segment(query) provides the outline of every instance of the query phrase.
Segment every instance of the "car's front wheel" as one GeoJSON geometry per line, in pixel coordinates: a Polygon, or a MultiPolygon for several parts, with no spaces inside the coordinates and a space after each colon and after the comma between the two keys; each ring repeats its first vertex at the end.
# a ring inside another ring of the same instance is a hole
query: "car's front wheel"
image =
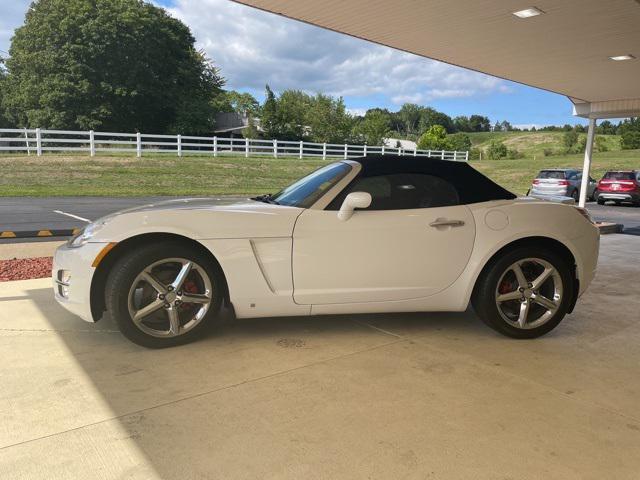
{"type": "Polygon", "coordinates": [[[205,254],[179,242],[165,242],[138,248],[123,256],[113,267],[107,279],[105,297],[107,308],[125,337],[137,344],[151,348],[161,348],[186,343],[199,337],[218,315],[223,301],[223,279],[219,267],[205,254]]]}
{"type": "Polygon", "coordinates": [[[574,283],[570,267],[563,257],[550,250],[534,247],[520,247],[504,254],[491,262],[478,280],[472,299],[474,309],[480,318],[492,328],[505,335],[516,338],[534,338],[546,334],[558,325],[568,311],[574,292],[574,283]]]}

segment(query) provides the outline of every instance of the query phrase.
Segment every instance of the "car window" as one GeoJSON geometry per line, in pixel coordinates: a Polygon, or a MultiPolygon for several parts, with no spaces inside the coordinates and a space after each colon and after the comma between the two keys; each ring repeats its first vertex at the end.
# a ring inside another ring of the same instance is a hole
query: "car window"
{"type": "Polygon", "coordinates": [[[571,171],[567,173],[567,179],[572,180],[581,179],[582,176],[581,173],[571,171]]]}
{"type": "Polygon", "coordinates": [[[354,192],[366,192],[372,195],[372,202],[368,210],[393,210],[440,207],[460,204],[458,192],[452,184],[434,175],[420,174],[391,174],[359,178],[331,204],[330,209],[339,209],[347,193],[354,192]]]}
{"type": "Polygon", "coordinates": [[[352,167],[346,163],[341,162],[337,162],[318,169],[305,177],[297,181],[271,197],[271,199],[281,205],[294,206],[304,208],[309,208],[331,188],[349,173],[352,167]]]}
{"type": "Polygon", "coordinates": [[[608,172],[604,175],[603,179],[612,180],[634,180],[634,176],[632,172],[608,172]]]}
{"type": "Polygon", "coordinates": [[[553,170],[542,170],[544,171],[540,171],[536,178],[543,179],[565,179],[565,172],[561,171],[553,170]]]}

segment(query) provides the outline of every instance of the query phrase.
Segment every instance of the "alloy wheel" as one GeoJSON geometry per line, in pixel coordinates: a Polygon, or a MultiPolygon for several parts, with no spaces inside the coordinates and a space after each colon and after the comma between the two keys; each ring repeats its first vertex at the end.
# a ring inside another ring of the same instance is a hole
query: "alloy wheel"
{"type": "Polygon", "coordinates": [[[137,328],[154,337],[175,337],[186,333],[198,325],[206,315],[213,301],[212,282],[204,268],[191,260],[183,258],[168,258],[150,264],[137,275],[132,284],[128,296],[128,307],[131,318],[137,328]]]}
{"type": "Polygon", "coordinates": [[[563,297],[563,288],[562,279],[557,269],[548,261],[538,258],[527,258],[518,261],[509,266],[503,273],[496,287],[495,298],[497,309],[503,319],[510,325],[519,329],[531,329],[536,328],[548,322],[554,315],[561,305],[563,297]]]}

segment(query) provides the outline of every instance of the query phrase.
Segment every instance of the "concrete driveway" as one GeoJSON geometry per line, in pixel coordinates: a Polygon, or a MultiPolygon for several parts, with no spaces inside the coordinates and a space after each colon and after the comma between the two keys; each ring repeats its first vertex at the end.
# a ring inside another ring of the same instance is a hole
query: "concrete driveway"
{"type": "Polygon", "coordinates": [[[161,351],[145,350],[126,341],[107,320],[92,326],[72,317],[53,302],[48,279],[0,284],[0,379],[0,478],[254,479],[400,479],[637,479],[640,468],[640,297],[637,285],[640,240],[632,235],[610,235],[602,238],[601,265],[597,279],[575,310],[552,334],[534,341],[514,341],[498,335],[481,324],[473,314],[407,314],[265,319],[232,322],[196,344],[161,351]]]}

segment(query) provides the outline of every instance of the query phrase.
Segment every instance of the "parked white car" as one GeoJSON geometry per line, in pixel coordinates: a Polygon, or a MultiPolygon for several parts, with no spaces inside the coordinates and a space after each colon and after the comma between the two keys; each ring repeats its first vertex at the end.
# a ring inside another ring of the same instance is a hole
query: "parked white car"
{"type": "Polygon", "coordinates": [[[465,311],[471,301],[479,317],[498,332],[517,338],[535,338],[552,330],[572,308],[595,276],[600,235],[583,208],[514,196],[465,163],[409,157],[379,156],[335,162],[314,172],[276,194],[239,201],[203,199],[173,200],[126,210],[97,220],[55,252],[53,271],[55,297],[65,308],[90,322],[98,321],[107,310],[127,338],[146,347],[166,347],[199,338],[217,319],[224,305],[232,309],[238,318],[279,316],[414,311],[465,311]]]}

